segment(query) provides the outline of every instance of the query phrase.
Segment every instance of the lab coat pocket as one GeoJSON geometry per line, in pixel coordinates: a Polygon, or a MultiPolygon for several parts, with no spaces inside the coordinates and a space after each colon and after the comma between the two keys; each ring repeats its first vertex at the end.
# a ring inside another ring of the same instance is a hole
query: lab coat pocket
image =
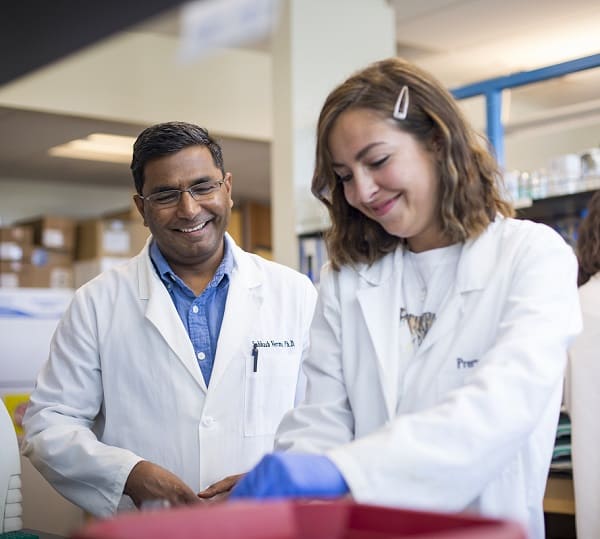
{"type": "Polygon", "coordinates": [[[245,392],[244,432],[246,436],[274,435],[277,428],[284,414],[293,407],[299,369],[299,355],[294,350],[277,348],[259,348],[256,360],[251,361],[246,371],[245,392]]]}

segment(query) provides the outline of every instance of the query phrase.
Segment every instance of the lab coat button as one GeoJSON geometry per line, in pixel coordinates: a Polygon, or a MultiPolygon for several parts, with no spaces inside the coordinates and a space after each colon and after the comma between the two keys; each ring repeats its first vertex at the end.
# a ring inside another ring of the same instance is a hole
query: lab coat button
{"type": "Polygon", "coordinates": [[[200,352],[197,354],[197,358],[200,360],[204,360],[206,357],[206,356],[204,352],[200,352]]]}
{"type": "Polygon", "coordinates": [[[210,427],[211,426],[215,423],[215,419],[214,418],[210,416],[207,416],[202,419],[202,425],[206,427],[210,427]]]}

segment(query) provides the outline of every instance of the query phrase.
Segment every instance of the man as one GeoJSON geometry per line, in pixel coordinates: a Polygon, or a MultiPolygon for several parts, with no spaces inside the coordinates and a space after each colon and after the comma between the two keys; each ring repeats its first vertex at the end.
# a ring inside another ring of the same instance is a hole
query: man
{"type": "Polygon", "coordinates": [[[145,129],[135,142],[131,167],[137,193],[134,202],[152,234],[143,250],[125,265],[109,270],[80,288],[53,337],[49,360],[41,372],[25,418],[24,453],[61,494],[94,515],[105,516],[132,503],[139,507],[148,500],[166,500],[172,505],[197,502],[197,493],[221,478],[245,472],[272,448],[275,429],[286,410],[293,407],[301,359],[308,345],[308,332],[317,293],[308,279],[297,272],[241,250],[226,232],[232,205],[232,175],[224,169],[221,149],[203,128],[186,123],[170,122],[145,129]]]}

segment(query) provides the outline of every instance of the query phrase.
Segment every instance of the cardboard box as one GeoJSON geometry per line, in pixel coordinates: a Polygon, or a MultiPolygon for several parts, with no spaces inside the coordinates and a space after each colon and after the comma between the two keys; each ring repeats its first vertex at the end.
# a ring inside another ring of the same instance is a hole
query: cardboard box
{"type": "Polygon", "coordinates": [[[74,288],[74,282],[73,267],[49,266],[36,266],[32,264],[23,264],[19,277],[19,287],[32,288],[74,288]]]}
{"type": "Polygon", "coordinates": [[[21,221],[19,225],[32,227],[33,233],[33,244],[65,252],[73,252],[75,244],[75,232],[76,222],[71,218],[47,215],[33,219],[21,221]]]}
{"type": "Polygon", "coordinates": [[[22,261],[24,257],[24,250],[23,246],[11,241],[5,242],[0,242],[0,261],[22,261]]]}
{"type": "Polygon", "coordinates": [[[131,243],[131,249],[130,256],[134,256],[138,254],[142,249],[145,245],[150,235],[150,231],[148,227],[145,226],[141,220],[138,222],[130,222],[129,224],[131,243]]]}
{"type": "Polygon", "coordinates": [[[19,273],[0,273],[0,289],[10,289],[19,288],[19,273]]]}
{"type": "Polygon", "coordinates": [[[95,259],[79,261],[75,262],[73,267],[74,279],[74,284],[75,288],[78,288],[101,273],[116,265],[123,264],[130,260],[130,257],[101,257],[95,259]]]}
{"type": "Polygon", "coordinates": [[[129,255],[134,256],[138,254],[144,246],[150,234],[149,230],[144,224],[143,219],[139,212],[133,199],[134,194],[132,191],[129,207],[122,209],[104,213],[101,219],[108,220],[121,220],[127,222],[129,226],[131,242],[131,249],[129,255]]]}
{"type": "Polygon", "coordinates": [[[127,221],[121,220],[114,220],[93,219],[81,222],[77,225],[77,240],[76,259],[81,260],[92,259],[104,256],[128,256],[130,251],[130,239],[127,221]]]}
{"type": "Polygon", "coordinates": [[[31,227],[23,226],[11,226],[7,227],[0,227],[0,260],[5,261],[23,261],[26,256],[26,252],[31,246],[33,239],[33,231],[31,227]]]}
{"type": "Polygon", "coordinates": [[[112,219],[92,219],[79,223],[77,230],[77,241],[76,260],[88,260],[105,257],[131,257],[138,253],[144,245],[150,231],[142,223],[112,219]]]}
{"type": "Polygon", "coordinates": [[[0,261],[0,288],[19,288],[20,276],[23,265],[22,261],[0,261]]]}
{"type": "Polygon", "coordinates": [[[20,272],[24,264],[22,261],[0,261],[0,273],[16,273],[20,272]]]}
{"type": "Polygon", "coordinates": [[[7,227],[0,227],[0,243],[9,242],[21,245],[31,245],[33,242],[33,231],[31,227],[25,226],[11,226],[7,227]]]}
{"type": "Polygon", "coordinates": [[[64,252],[56,251],[43,247],[34,247],[29,250],[25,250],[24,257],[24,261],[36,266],[55,266],[68,267],[72,266],[73,260],[73,254],[70,252],[64,252]]]}

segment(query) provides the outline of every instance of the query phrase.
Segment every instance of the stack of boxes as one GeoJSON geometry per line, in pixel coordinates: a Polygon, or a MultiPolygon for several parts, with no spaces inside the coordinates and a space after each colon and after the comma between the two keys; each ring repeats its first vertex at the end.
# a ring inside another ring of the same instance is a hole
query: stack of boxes
{"type": "MultiPolygon", "coordinates": [[[[12,226],[0,227],[0,288],[77,288],[109,268],[126,262],[143,248],[149,235],[149,230],[144,224],[133,201],[127,209],[104,214],[96,218],[81,220],[49,215],[21,221],[12,226]]],[[[270,231],[268,207],[260,214],[256,212],[258,206],[253,203],[234,208],[228,229],[237,244],[249,250],[269,257],[270,231]]]]}
{"type": "Polygon", "coordinates": [[[14,226],[0,228],[0,287],[8,287],[12,288],[21,286],[21,278],[23,267],[28,252],[30,252],[32,244],[32,231],[29,227],[14,226]]]}
{"type": "Polygon", "coordinates": [[[46,216],[31,220],[20,222],[13,226],[0,228],[0,286],[7,288],[23,287],[40,288],[72,288],[74,283],[72,267],[75,243],[75,221],[66,217],[46,216]]]}
{"type": "Polygon", "coordinates": [[[133,203],[128,209],[103,215],[99,218],[82,221],[78,224],[76,261],[74,266],[75,280],[75,286],[78,287],[97,275],[111,267],[125,262],[138,253],[143,247],[149,235],[149,229],[144,226],[141,218],[133,203]]]}
{"type": "Polygon", "coordinates": [[[25,270],[26,278],[26,284],[21,286],[40,288],[73,288],[73,273],[72,266],[74,257],[75,241],[75,232],[76,222],[72,219],[66,217],[52,216],[44,216],[39,218],[21,222],[18,224],[31,228],[33,233],[33,247],[25,270]]]}
{"type": "Polygon", "coordinates": [[[109,267],[125,262],[141,250],[149,234],[134,206],[124,211],[105,215],[97,218],[78,221],[67,217],[46,216],[19,222],[14,225],[0,228],[0,288],[77,288],[109,267]]]}

